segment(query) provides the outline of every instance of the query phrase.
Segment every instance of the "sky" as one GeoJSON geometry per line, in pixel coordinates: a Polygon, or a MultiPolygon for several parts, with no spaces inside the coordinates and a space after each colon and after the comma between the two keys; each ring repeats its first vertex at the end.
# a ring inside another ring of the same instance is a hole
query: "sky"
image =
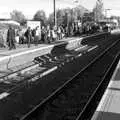
{"type": "MultiPolygon", "coordinates": [[[[49,14],[53,12],[53,0],[0,0],[0,18],[10,18],[10,12],[12,12],[14,10],[18,10],[22,12],[28,19],[32,19],[34,15],[36,12],[37,11],[43,9],[46,13],[46,14],[48,18],[49,14]]],[[[74,0],[56,0],[56,8],[74,7],[78,4],[82,5],[86,8],[90,10],[92,10],[95,5],[96,1],[97,0],[78,0],[79,2],[80,3],[75,3],[74,0]]],[[[107,9],[112,9],[108,11],[108,15],[115,15],[120,16],[120,0],[102,0],[104,4],[104,8],[107,9]]]]}

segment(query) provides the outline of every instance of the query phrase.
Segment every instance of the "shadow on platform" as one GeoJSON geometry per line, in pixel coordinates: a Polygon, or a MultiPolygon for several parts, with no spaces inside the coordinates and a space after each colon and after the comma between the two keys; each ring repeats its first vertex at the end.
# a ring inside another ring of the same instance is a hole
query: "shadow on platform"
{"type": "MultiPolygon", "coordinates": [[[[120,113],[118,114],[119,113],[106,112],[100,112],[102,111],[98,112],[98,114],[97,119],[91,119],[94,120],[120,120],[120,113]]],[[[97,113],[96,112],[96,114],[97,114],[97,113]]]]}
{"type": "Polygon", "coordinates": [[[118,68],[116,74],[114,78],[114,81],[120,81],[120,68],[118,68]]]}
{"type": "Polygon", "coordinates": [[[120,88],[115,88],[112,87],[108,88],[108,89],[116,91],[120,91],[120,88]]]}

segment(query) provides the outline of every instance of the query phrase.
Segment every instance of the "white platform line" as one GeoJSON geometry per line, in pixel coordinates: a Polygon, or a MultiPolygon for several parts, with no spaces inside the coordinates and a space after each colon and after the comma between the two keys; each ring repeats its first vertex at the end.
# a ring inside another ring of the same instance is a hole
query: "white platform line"
{"type": "Polygon", "coordinates": [[[89,52],[97,48],[99,46],[97,45],[93,47],[89,49],[88,48],[88,52],[89,52]]]}
{"type": "Polygon", "coordinates": [[[37,75],[29,80],[27,81],[32,82],[36,82],[34,81],[39,80],[39,78],[41,78],[49,74],[58,69],[58,67],[56,66],[53,67],[47,70],[39,75],[37,75]]]}
{"type": "Polygon", "coordinates": [[[54,68],[50,68],[50,69],[46,71],[41,74],[40,73],[40,78],[45,76],[56,70],[58,67],[56,66],[52,67],[54,68]]]}
{"type": "Polygon", "coordinates": [[[1,100],[9,95],[9,93],[5,92],[4,92],[0,94],[0,100],[1,100]]]}
{"type": "Polygon", "coordinates": [[[85,45],[80,47],[76,49],[74,50],[77,51],[78,51],[88,46],[89,45],[85,45]]]}
{"type": "Polygon", "coordinates": [[[49,46],[42,47],[37,49],[30,50],[23,52],[22,52],[15,54],[7,56],[0,58],[0,61],[4,61],[3,60],[15,57],[26,54],[35,52],[41,50],[48,48],[50,48],[55,47],[53,45],[49,45],[49,46]]]}

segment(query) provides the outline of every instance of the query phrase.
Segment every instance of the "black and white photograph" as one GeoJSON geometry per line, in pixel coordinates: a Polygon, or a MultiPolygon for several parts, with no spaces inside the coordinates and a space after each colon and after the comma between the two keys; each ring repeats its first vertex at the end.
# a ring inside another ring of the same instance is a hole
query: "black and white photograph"
{"type": "Polygon", "coordinates": [[[0,3],[0,120],[120,120],[120,1],[118,0],[1,0],[0,3]]]}

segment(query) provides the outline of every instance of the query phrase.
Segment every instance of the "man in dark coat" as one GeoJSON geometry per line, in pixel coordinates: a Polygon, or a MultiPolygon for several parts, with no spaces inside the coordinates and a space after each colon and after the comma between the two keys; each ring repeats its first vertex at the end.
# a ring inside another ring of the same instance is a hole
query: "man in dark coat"
{"type": "Polygon", "coordinates": [[[7,41],[9,49],[9,50],[14,49],[16,49],[15,42],[15,30],[10,26],[7,33],[7,41]]]}
{"type": "Polygon", "coordinates": [[[45,26],[42,26],[41,33],[41,39],[43,43],[46,43],[46,37],[45,34],[46,36],[46,31],[44,27],[45,26]]]}
{"type": "Polygon", "coordinates": [[[28,27],[27,32],[26,30],[25,35],[27,39],[28,49],[30,46],[30,45],[32,37],[32,32],[30,27],[28,27]]]}

